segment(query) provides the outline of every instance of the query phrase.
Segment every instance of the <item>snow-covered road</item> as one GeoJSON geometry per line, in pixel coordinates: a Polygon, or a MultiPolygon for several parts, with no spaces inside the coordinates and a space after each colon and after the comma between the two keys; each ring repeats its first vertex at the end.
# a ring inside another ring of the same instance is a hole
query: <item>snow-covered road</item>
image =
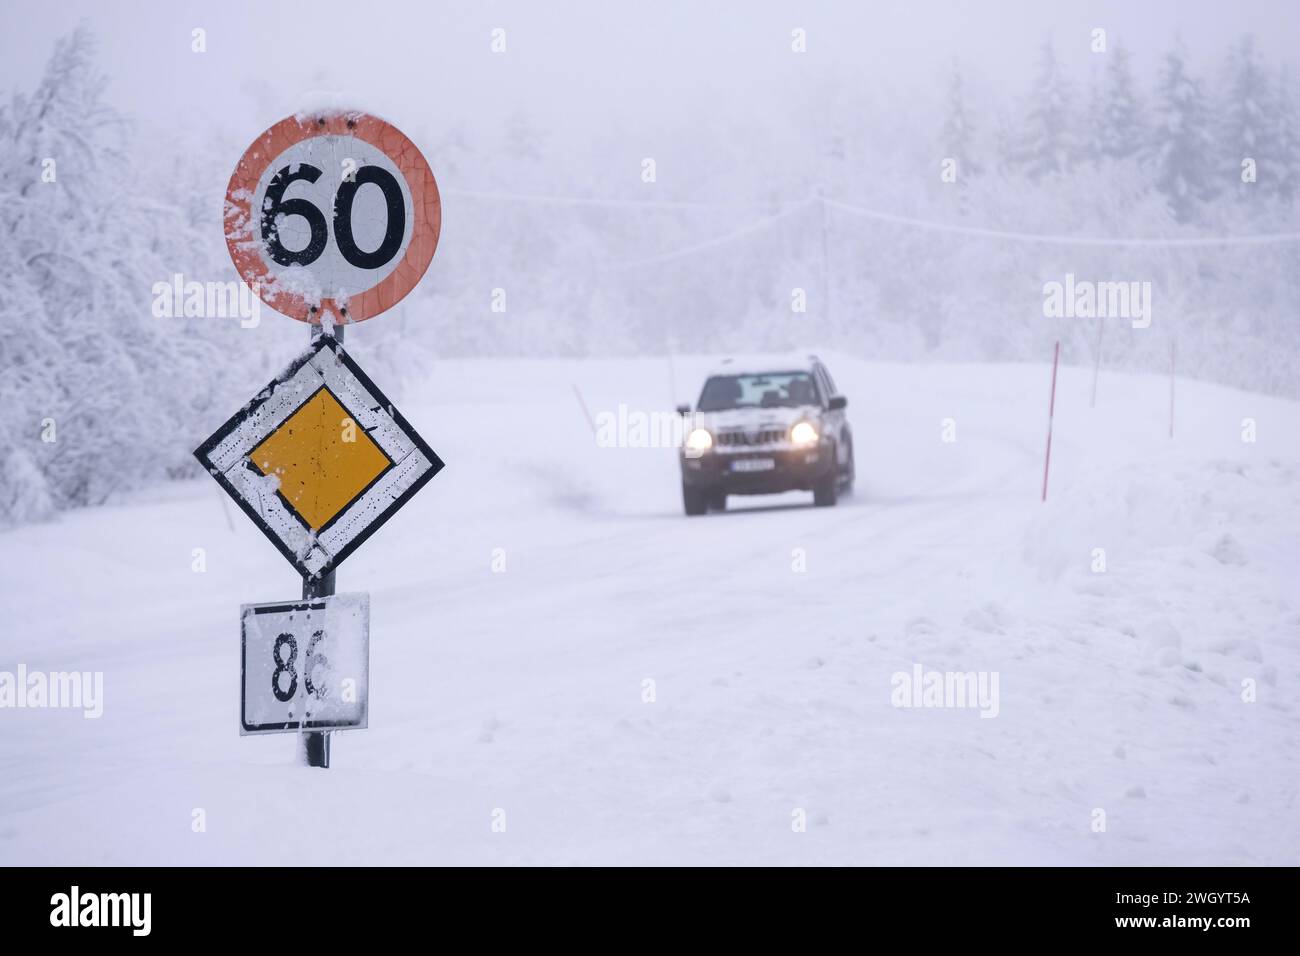
{"type": "Polygon", "coordinates": [[[335,735],[330,771],[295,767],[291,736],[238,737],[238,604],[298,597],[296,574],[207,478],[0,535],[0,670],[103,671],[104,715],[96,721],[74,711],[0,710],[0,863],[477,863],[1300,864],[1300,590],[1300,405],[1180,379],[1176,438],[1167,438],[1168,380],[1102,374],[1097,409],[1088,408],[1091,370],[1062,369],[1048,505],[1038,502],[1050,370],[1043,366],[899,366],[828,357],[854,425],[859,488],[835,509],[813,509],[806,493],[736,501],[728,514],[683,517],[673,450],[597,448],[572,387],[592,411],[663,410],[694,396],[707,362],[677,360],[675,397],[666,361],[443,361],[401,406],[448,467],[339,570],[339,590],[372,593],[370,730],[335,735]],[[923,669],[997,674],[997,711],[894,707],[892,675],[923,669]],[[1258,440],[1242,441],[1243,418],[1254,420],[1258,440]],[[204,548],[206,571],[193,571],[194,548],[204,548]]]}

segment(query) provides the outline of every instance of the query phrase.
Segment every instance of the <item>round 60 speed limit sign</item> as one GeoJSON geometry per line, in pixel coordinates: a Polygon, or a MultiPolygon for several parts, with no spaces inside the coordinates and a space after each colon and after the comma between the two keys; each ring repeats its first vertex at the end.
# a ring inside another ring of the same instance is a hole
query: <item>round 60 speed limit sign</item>
{"type": "Polygon", "coordinates": [[[226,242],[240,276],[274,310],[304,322],[358,322],[379,314],[399,302],[420,281],[434,254],[441,226],[440,198],[430,166],[415,145],[396,127],[371,115],[357,112],[330,112],[288,117],[261,134],[242,156],[228,185],[224,214],[226,242]]]}

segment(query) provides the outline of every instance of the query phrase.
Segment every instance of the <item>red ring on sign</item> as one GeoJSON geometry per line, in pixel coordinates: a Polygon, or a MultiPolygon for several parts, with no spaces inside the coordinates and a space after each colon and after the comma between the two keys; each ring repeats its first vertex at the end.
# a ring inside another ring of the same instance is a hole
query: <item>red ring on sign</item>
{"type": "Polygon", "coordinates": [[[328,310],[337,322],[359,322],[382,313],[403,299],[425,274],[436,249],[441,227],[441,200],[432,171],[417,147],[396,127],[367,113],[347,112],[307,118],[288,117],[268,129],[251,144],[240,159],[228,185],[223,216],[227,246],[238,273],[271,309],[298,320],[318,325],[328,310]],[[368,290],[352,295],[345,305],[325,297],[314,314],[311,303],[298,293],[274,289],[274,278],[261,254],[260,218],[249,208],[260,179],[270,163],[287,149],[307,139],[327,135],[351,135],[381,150],[400,169],[411,193],[414,222],[411,239],[403,259],[387,277],[368,290]]]}

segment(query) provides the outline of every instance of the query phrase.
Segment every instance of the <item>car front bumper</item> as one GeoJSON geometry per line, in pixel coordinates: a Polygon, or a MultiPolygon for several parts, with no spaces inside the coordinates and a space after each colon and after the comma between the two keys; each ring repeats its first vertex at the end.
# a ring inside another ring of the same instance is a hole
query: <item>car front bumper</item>
{"type": "Polygon", "coordinates": [[[828,441],[808,448],[759,450],[750,448],[742,452],[720,452],[711,449],[696,459],[681,455],[682,478],[685,485],[711,492],[729,494],[766,494],[797,490],[809,490],[835,466],[833,447],[828,441]],[[773,466],[767,470],[757,471],[735,470],[733,462],[772,460],[773,466]]]}

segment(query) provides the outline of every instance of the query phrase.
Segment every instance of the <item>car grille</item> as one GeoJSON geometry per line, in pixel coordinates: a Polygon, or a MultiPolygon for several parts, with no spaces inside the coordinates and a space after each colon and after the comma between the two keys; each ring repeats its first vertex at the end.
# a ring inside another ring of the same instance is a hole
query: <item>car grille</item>
{"type": "Polygon", "coordinates": [[[716,437],[717,443],[721,446],[759,446],[779,443],[786,440],[786,430],[779,428],[765,428],[753,431],[723,431],[718,433],[716,437]]]}

